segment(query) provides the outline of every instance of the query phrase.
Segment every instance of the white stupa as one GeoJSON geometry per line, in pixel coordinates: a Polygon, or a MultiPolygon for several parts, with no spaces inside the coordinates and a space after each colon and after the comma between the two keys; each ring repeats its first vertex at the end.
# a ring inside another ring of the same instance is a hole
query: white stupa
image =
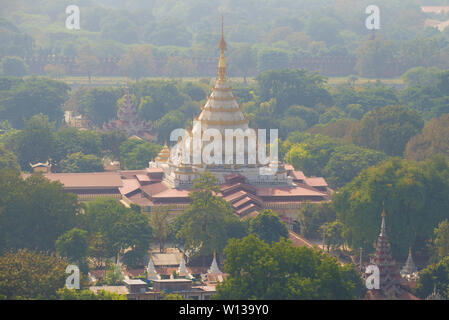
{"type": "Polygon", "coordinates": [[[178,270],[177,272],[180,277],[184,277],[193,278],[191,274],[189,273],[187,269],[186,264],[184,257],[184,253],[182,256],[181,262],[178,268],[178,270]]]}
{"type": "Polygon", "coordinates": [[[214,255],[212,263],[209,269],[208,268],[208,273],[211,274],[223,274],[221,270],[219,268],[216,259],[216,253],[214,250],[214,255]]]}
{"type": "Polygon", "coordinates": [[[150,280],[160,280],[161,278],[159,274],[157,272],[155,268],[154,263],[152,259],[152,255],[150,252],[150,257],[147,268],[147,279],[150,280]]]}

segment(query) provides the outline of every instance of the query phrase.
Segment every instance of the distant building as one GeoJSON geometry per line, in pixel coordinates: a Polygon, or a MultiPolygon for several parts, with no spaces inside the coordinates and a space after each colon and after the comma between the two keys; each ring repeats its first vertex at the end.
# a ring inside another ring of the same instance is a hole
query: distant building
{"type": "Polygon", "coordinates": [[[157,139],[152,132],[152,126],[151,122],[143,120],[139,118],[138,114],[133,102],[129,89],[129,85],[127,83],[126,88],[126,92],[123,103],[121,105],[118,109],[117,114],[117,119],[108,122],[103,125],[103,129],[107,131],[122,131],[126,133],[128,137],[137,137],[145,140],[152,141],[157,139]]]}
{"type": "Polygon", "coordinates": [[[382,217],[381,230],[377,241],[376,250],[370,264],[375,265],[379,268],[379,289],[370,289],[367,293],[366,299],[371,300],[389,300],[393,299],[402,300],[420,300],[407,290],[403,282],[395,261],[392,257],[390,249],[390,245],[386,231],[386,224],[385,220],[386,216],[385,208],[382,213],[382,217]]]}
{"type": "Polygon", "coordinates": [[[51,171],[51,165],[48,160],[46,163],[40,163],[31,164],[30,162],[30,166],[33,172],[50,173],[51,171]]]}
{"type": "MultiPolygon", "coordinates": [[[[126,295],[128,300],[158,300],[162,298],[164,294],[176,294],[181,295],[184,299],[203,300],[209,300],[212,295],[216,293],[215,287],[217,283],[221,282],[227,277],[218,268],[215,257],[214,258],[208,273],[202,275],[203,281],[195,281],[191,275],[191,269],[186,267],[184,259],[181,255],[181,262],[178,268],[180,278],[167,278],[163,279],[156,270],[151,255],[147,269],[147,277],[148,281],[144,281],[140,279],[127,279],[123,280],[124,285],[116,286],[91,286],[89,289],[95,293],[101,290],[109,291],[126,295]],[[184,277],[180,273],[185,273],[184,277]]],[[[173,263],[172,260],[167,263],[173,263]]]]}
{"type": "Polygon", "coordinates": [[[409,247],[409,254],[405,264],[400,273],[403,278],[409,281],[416,281],[418,277],[418,271],[416,266],[413,260],[411,247],[410,249],[409,247]]]}

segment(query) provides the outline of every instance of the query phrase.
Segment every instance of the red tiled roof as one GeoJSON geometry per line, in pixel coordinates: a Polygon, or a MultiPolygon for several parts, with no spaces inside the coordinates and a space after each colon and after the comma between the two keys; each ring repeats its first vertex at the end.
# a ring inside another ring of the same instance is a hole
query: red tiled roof
{"type": "Polygon", "coordinates": [[[189,190],[181,189],[171,189],[167,188],[167,189],[160,192],[152,196],[154,198],[188,198],[188,196],[190,192],[189,190]]]}
{"type": "Polygon", "coordinates": [[[320,177],[311,177],[305,179],[305,183],[311,186],[316,187],[326,187],[328,186],[327,183],[324,178],[320,177]]]}
{"type": "Polygon", "coordinates": [[[126,196],[128,194],[139,189],[141,187],[139,182],[137,180],[133,179],[122,179],[123,185],[124,186],[119,188],[121,194],[126,196]]]}
{"type": "Polygon", "coordinates": [[[162,182],[158,183],[156,183],[143,186],[141,188],[142,191],[150,196],[153,196],[166,190],[170,188],[167,186],[162,182]]]}
{"type": "Polygon", "coordinates": [[[126,197],[133,203],[134,203],[141,206],[151,206],[155,204],[149,199],[143,196],[141,192],[131,195],[126,197]]]}
{"type": "Polygon", "coordinates": [[[150,182],[150,179],[148,175],[144,174],[137,174],[136,177],[139,182],[150,182]]]}
{"type": "Polygon", "coordinates": [[[291,176],[292,176],[294,180],[305,180],[306,178],[303,172],[301,171],[292,171],[290,175],[291,176]]]}
{"type": "MultiPolygon", "coordinates": [[[[123,186],[123,184],[119,173],[115,172],[92,172],[90,173],[44,173],[43,176],[52,182],[57,181],[63,184],[65,188],[82,188],[86,189],[93,188],[118,188],[123,186]]],[[[24,178],[31,176],[25,173],[24,178]]]]}
{"type": "Polygon", "coordinates": [[[269,196],[275,196],[279,197],[286,196],[284,197],[293,196],[326,196],[322,192],[316,191],[299,186],[295,187],[257,187],[257,195],[262,197],[269,196]]]}
{"type": "Polygon", "coordinates": [[[236,210],[236,213],[239,215],[244,215],[249,213],[258,209],[256,205],[252,203],[249,204],[240,209],[236,210]]]}

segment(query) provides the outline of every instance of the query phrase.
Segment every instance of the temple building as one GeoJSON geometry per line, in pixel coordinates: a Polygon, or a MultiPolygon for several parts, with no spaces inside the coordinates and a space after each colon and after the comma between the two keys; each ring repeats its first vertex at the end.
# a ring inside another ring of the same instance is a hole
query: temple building
{"type": "Polygon", "coordinates": [[[371,259],[370,264],[375,265],[379,268],[379,289],[370,289],[367,293],[367,299],[372,300],[394,299],[403,300],[420,300],[409,292],[404,284],[398,269],[396,263],[391,254],[390,245],[386,231],[386,220],[385,222],[386,214],[385,209],[383,209],[382,215],[381,230],[378,238],[374,257],[371,259]]]}
{"type": "MultiPolygon", "coordinates": [[[[217,177],[220,188],[218,195],[231,203],[236,215],[243,219],[254,217],[263,209],[270,209],[278,213],[287,225],[292,227],[297,219],[297,212],[305,202],[313,202],[317,203],[330,200],[331,191],[323,177],[306,177],[302,171],[295,170],[291,165],[283,163],[277,159],[277,155],[266,156],[265,161],[254,160],[254,150],[248,146],[230,153],[227,148],[221,156],[225,161],[220,164],[195,163],[192,158],[196,149],[180,138],[172,149],[166,144],[155,159],[149,162],[148,168],[140,170],[125,170],[102,173],[44,173],[44,176],[52,181],[61,181],[66,191],[76,193],[81,201],[87,201],[100,197],[113,196],[127,206],[134,204],[139,205],[143,211],[149,212],[158,207],[165,206],[169,208],[168,214],[172,217],[181,213],[189,206],[190,200],[188,196],[194,179],[207,170],[217,177]],[[192,157],[179,161],[179,155],[189,150],[192,157]],[[236,161],[239,154],[243,154],[243,162],[236,161]],[[272,174],[262,174],[263,169],[272,174]],[[230,157],[232,161],[225,162],[230,157]]],[[[220,51],[217,80],[201,112],[194,120],[193,126],[185,131],[189,138],[204,134],[209,129],[226,137],[226,129],[240,130],[244,131],[249,129],[249,121],[236,101],[226,77],[226,62],[224,54],[226,46],[222,29],[218,47],[220,51]]],[[[127,86],[127,92],[123,103],[118,112],[118,119],[105,125],[105,129],[110,130],[124,129],[129,134],[139,135],[150,130],[150,125],[138,120],[127,86]]],[[[210,147],[210,142],[201,140],[200,151],[210,147]]],[[[266,149],[264,144],[263,150],[264,154],[266,149]]]]}
{"type": "Polygon", "coordinates": [[[401,270],[400,273],[403,278],[409,281],[413,281],[417,280],[418,276],[418,271],[416,266],[413,260],[411,246],[409,249],[409,253],[408,257],[404,266],[401,270]]]}
{"type": "Polygon", "coordinates": [[[106,131],[124,131],[128,137],[136,136],[145,140],[151,141],[157,138],[151,133],[152,127],[151,122],[142,120],[139,118],[131,96],[128,83],[126,85],[126,93],[123,101],[117,112],[117,119],[108,122],[103,125],[103,129],[106,131]]]}

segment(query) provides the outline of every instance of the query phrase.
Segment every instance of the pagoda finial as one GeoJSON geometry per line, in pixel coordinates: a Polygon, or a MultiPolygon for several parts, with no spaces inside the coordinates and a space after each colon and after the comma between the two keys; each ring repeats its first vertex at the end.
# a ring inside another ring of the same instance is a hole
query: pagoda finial
{"type": "Polygon", "coordinates": [[[220,55],[218,69],[218,74],[219,80],[224,80],[226,75],[226,62],[224,56],[224,51],[225,51],[227,47],[226,43],[224,39],[224,29],[223,16],[222,14],[222,18],[221,33],[220,40],[218,44],[218,48],[220,49],[220,55]]]}
{"type": "Polygon", "coordinates": [[[384,205],[383,205],[382,218],[381,228],[381,232],[380,235],[382,236],[386,235],[386,230],[385,221],[386,213],[384,205]]]}

